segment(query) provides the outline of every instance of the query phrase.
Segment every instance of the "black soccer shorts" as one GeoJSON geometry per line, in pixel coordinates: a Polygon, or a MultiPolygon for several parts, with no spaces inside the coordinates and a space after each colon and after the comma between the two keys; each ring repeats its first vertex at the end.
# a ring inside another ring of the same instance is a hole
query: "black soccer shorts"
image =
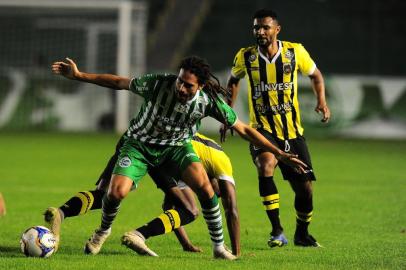
{"type": "MultiPolygon", "coordinates": [[[[296,138],[285,141],[278,138],[268,131],[261,129],[256,130],[261,133],[270,142],[282,150],[290,150],[286,152],[297,154],[299,159],[304,162],[308,166],[305,173],[300,174],[296,172],[293,168],[287,165],[282,162],[278,162],[279,167],[285,180],[294,181],[315,181],[316,179],[312,166],[311,160],[307,145],[304,137],[300,136],[296,138]]],[[[251,156],[255,165],[255,159],[262,153],[266,152],[266,150],[257,147],[252,144],[248,147],[250,148],[251,156]]]]}

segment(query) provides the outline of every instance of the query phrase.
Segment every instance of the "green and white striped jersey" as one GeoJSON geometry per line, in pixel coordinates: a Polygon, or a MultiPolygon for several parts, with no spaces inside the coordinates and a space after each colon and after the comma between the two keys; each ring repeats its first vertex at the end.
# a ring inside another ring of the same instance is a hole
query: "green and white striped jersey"
{"type": "Polygon", "coordinates": [[[189,142],[200,126],[202,118],[209,116],[230,127],[236,123],[237,119],[236,113],[220,98],[214,100],[207,95],[204,91],[198,91],[193,99],[184,104],[178,102],[175,93],[175,87],[176,75],[162,74],[149,74],[131,80],[130,87],[130,91],[143,97],[144,101],[137,116],[131,120],[130,125],[127,131],[127,136],[149,144],[169,145],[170,146],[182,145],[189,142]]]}

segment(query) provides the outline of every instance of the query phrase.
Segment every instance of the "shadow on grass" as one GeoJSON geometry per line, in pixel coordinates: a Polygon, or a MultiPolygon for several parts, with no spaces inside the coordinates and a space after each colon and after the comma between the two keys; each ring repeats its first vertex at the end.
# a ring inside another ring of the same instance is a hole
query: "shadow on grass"
{"type": "Polygon", "coordinates": [[[0,256],[3,257],[21,257],[22,255],[20,247],[12,246],[14,247],[4,246],[0,246],[0,256]]]}

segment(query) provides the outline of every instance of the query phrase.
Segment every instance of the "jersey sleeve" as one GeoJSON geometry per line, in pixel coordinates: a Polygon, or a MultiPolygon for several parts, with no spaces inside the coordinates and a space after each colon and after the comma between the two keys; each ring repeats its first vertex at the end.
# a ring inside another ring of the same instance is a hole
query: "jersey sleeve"
{"type": "Polygon", "coordinates": [[[314,70],[316,69],[316,65],[312,58],[310,56],[306,49],[304,48],[302,44],[298,44],[297,48],[298,54],[298,66],[301,73],[305,75],[309,75],[313,74],[314,70]]]}
{"type": "Polygon", "coordinates": [[[246,75],[246,69],[244,55],[244,49],[240,49],[235,56],[231,71],[231,75],[234,77],[241,79],[246,75]]]}
{"type": "Polygon", "coordinates": [[[234,126],[238,119],[238,118],[234,110],[228,105],[219,97],[215,100],[215,101],[208,115],[214,118],[228,127],[230,127],[234,126]]]}
{"type": "Polygon", "coordinates": [[[154,86],[159,78],[159,75],[153,74],[147,74],[136,78],[132,78],[130,82],[129,89],[132,92],[145,98],[151,94],[153,90],[154,86]]]}

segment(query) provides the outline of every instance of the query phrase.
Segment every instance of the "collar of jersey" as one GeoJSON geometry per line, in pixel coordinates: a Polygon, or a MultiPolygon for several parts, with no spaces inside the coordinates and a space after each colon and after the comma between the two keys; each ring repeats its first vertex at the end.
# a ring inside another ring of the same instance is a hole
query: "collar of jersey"
{"type": "Polygon", "coordinates": [[[263,58],[266,62],[267,64],[274,63],[276,60],[280,55],[282,51],[282,43],[279,39],[278,42],[278,50],[277,52],[272,59],[272,61],[268,61],[270,60],[264,55],[262,53],[259,48],[259,45],[257,48],[259,54],[261,58],[263,58]]]}
{"type": "Polygon", "coordinates": [[[200,91],[201,90],[197,90],[195,96],[190,100],[185,103],[189,105],[196,100],[199,95],[200,91]]]}

